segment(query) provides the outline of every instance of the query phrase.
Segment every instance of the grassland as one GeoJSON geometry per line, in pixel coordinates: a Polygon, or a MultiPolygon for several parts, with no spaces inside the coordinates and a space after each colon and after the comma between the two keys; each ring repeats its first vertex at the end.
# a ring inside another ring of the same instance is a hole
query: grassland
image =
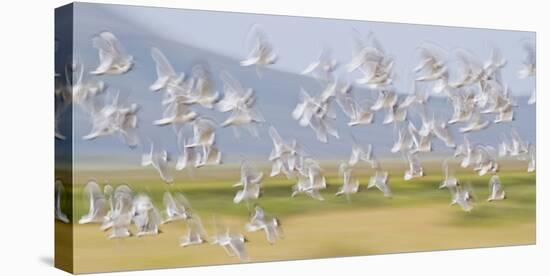
{"type": "MultiPolygon", "coordinates": [[[[402,178],[403,163],[385,167],[390,171],[390,184],[394,195],[391,199],[385,198],[376,190],[365,190],[371,171],[365,167],[355,171],[364,188],[350,199],[333,196],[341,183],[333,164],[324,164],[327,177],[328,188],[322,192],[325,200],[321,202],[302,196],[291,198],[291,187],[295,182],[282,177],[265,178],[263,185],[263,196],[257,201],[265,210],[281,219],[285,238],[270,246],[261,232],[245,233],[243,227],[250,214],[246,204],[233,204],[232,199],[236,190],[231,185],[238,181],[238,169],[234,166],[227,165],[215,170],[206,168],[193,172],[192,176],[184,172],[176,175],[176,183],[169,185],[162,183],[152,171],[115,172],[79,171],[75,175],[73,215],[76,221],[87,211],[87,203],[82,192],[83,183],[92,176],[101,182],[107,178],[111,184],[127,183],[137,192],[145,192],[151,196],[160,209],[162,205],[162,195],[166,190],[183,192],[203,219],[207,232],[212,233],[212,216],[220,219],[235,230],[244,233],[250,241],[246,246],[251,261],[265,261],[423,251],[528,244],[535,243],[535,175],[523,172],[523,164],[505,163],[499,175],[509,198],[500,202],[486,202],[489,176],[478,177],[469,171],[459,170],[455,175],[462,181],[471,183],[475,190],[476,201],[474,211],[466,213],[456,206],[449,206],[450,196],[448,190],[437,190],[441,177],[438,161],[425,165],[426,177],[405,182],[402,178]]],[[[107,233],[100,231],[98,225],[75,225],[74,230],[74,256],[76,272],[89,272],[236,263],[238,259],[228,256],[220,246],[206,245],[182,248],[178,246],[178,241],[187,231],[183,221],[161,226],[162,232],[159,236],[108,240],[107,233]]]]}

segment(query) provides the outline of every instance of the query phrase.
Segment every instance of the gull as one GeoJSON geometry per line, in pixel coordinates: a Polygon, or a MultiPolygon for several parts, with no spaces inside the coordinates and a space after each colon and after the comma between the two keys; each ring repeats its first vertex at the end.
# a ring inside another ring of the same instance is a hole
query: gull
{"type": "Polygon", "coordinates": [[[61,133],[59,129],[59,125],[65,114],[65,111],[69,108],[71,100],[72,100],[71,91],[56,78],[55,82],[54,101],[55,112],[54,121],[54,128],[55,138],[61,140],[65,140],[66,136],[61,133]]]}
{"type": "Polygon", "coordinates": [[[535,76],[536,74],[536,50],[534,45],[530,43],[523,43],[523,48],[526,54],[526,57],[521,67],[518,72],[518,76],[523,79],[529,77],[535,76]]]}
{"type": "Polygon", "coordinates": [[[188,227],[188,231],[186,236],[180,238],[180,246],[185,247],[193,245],[198,245],[206,242],[206,233],[199,217],[193,214],[193,215],[185,220],[188,227]]]}
{"type": "Polygon", "coordinates": [[[361,147],[357,142],[353,136],[352,137],[352,149],[349,161],[348,162],[349,165],[354,166],[360,161],[363,161],[369,163],[369,164],[374,165],[375,161],[372,152],[372,145],[370,144],[368,145],[366,150],[361,147]]]}
{"type": "Polygon", "coordinates": [[[423,168],[422,167],[419,159],[417,153],[407,152],[406,154],[407,160],[409,164],[409,169],[405,171],[404,178],[407,181],[412,179],[413,178],[420,177],[424,176],[423,168]]]}
{"type": "Polygon", "coordinates": [[[189,203],[185,197],[182,193],[175,193],[175,197],[168,191],[163,194],[163,201],[165,208],[163,212],[165,219],[161,222],[163,224],[179,220],[183,220],[187,219],[191,217],[191,207],[189,203]]]}
{"type": "Polygon", "coordinates": [[[109,209],[107,213],[104,217],[101,229],[106,225],[111,223],[113,219],[113,215],[115,207],[115,205],[114,190],[112,186],[108,184],[107,184],[105,185],[104,186],[103,193],[106,199],[106,200],[109,204],[109,209]]]}
{"type": "Polygon", "coordinates": [[[390,108],[394,106],[397,102],[397,96],[395,92],[396,91],[384,89],[386,90],[380,90],[378,94],[378,97],[374,104],[371,106],[371,110],[376,111],[380,110],[384,108],[390,108]]]}
{"type": "Polygon", "coordinates": [[[446,79],[448,76],[448,71],[444,59],[445,51],[439,47],[433,44],[429,43],[425,43],[418,48],[419,53],[421,57],[420,63],[414,68],[414,72],[421,74],[416,79],[416,81],[434,81],[442,79],[446,79]]]}
{"type": "MultiPolygon", "coordinates": [[[[240,66],[262,66],[274,64],[277,60],[277,56],[273,49],[273,47],[269,41],[267,40],[267,36],[264,34],[259,25],[254,25],[251,29],[249,33],[247,38],[248,48],[248,54],[245,60],[240,61],[240,66]]],[[[259,76],[259,72],[257,68],[258,77],[259,76]]]]}
{"type": "Polygon", "coordinates": [[[94,48],[98,49],[100,62],[98,66],[95,70],[90,72],[91,74],[98,75],[106,74],[117,75],[128,72],[133,66],[133,57],[127,54],[116,36],[110,32],[104,31],[95,36],[92,40],[94,48]]]}
{"type": "Polygon", "coordinates": [[[254,214],[250,217],[250,221],[245,225],[245,229],[249,232],[264,231],[267,239],[268,243],[274,244],[276,240],[282,237],[282,234],[280,228],[280,221],[275,217],[270,216],[265,214],[264,210],[257,204],[254,209],[254,214]]]}
{"type": "Polygon", "coordinates": [[[514,119],[513,105],[509,103],[503,107],[499,109],[496,117],[494,121],[494,123],[509,122],[513,121],[514,119]]]}
{"type": "Polygon", "coordinates": [[[192,122],[193,133],[193,137],[191,142],[186,146],[189,147],[207,146],[213,144],[215,139],[215,130],[216,126],[214,121],[210,119],[204,118],[198,118],[192,122]]]}
{"type": "Polygon", "coordinates": [[[536,102],[536,90],[533,90],[529,98],[527,103],[530,105],[535,104],[536,102]]]}
{"type": "Polygon", "coordinates": [[[396,123],[405,121],[407,118],[408,109],[415,101],[419,101],[420,99],[416,96],[418,95],[411,95],[407,97],[404,100],[399,103],[396,102],[394,105],[390,106],[387,110],[386,116],[382,124],[396,123]]]}
{"type": "Polygon", "coordinates": [[[66,214],[64,214],[61,207],[62,205],[61,201],[63,197],[64,192],[64,188],[63,184],[61,180],[55,180],[55,219],[65,223],[69,223],[69,220],[66,214]]]}
{"type": "Polygon", "coordinates": [[[359,186],[359,181],[355,178],[352,175],[352,166],[346,162],[342,162],[339,167],[339,174],[343,179],[343,183],[341,188],[336,192],[335,196],[346,195],[349,201],[349,195],[357,193],[359,186]]]}
{"type": "Polygon", "coordinates": [[[457,157],[462,157],[461,166],[462,168],[466,168],[474,164],[475,161],[478,157],[478,152],[474,150],[474,147],[466,135],[464,135],[464,143],[458,146],[455,151],[454,156],[457,157]]]}
{"type": "Polygon", "coordinates": [[[489,183],[489,189],[490,195],[487,201],[491,202],[492,201],[502,200],[506,199],[506,194],[502,187],[500,180],[498,176],[499,175],[494,175],[490,178],[489,183]]]}
{"type": "Polygon", "coordinates": [[[471,85],[477,82],[481,79],[484,72],[483,67],[476,59],[473,54],[468,51],[464,49],[456,49],[455,53],[459,60],[462,66],[462,75],[457,82],[448,84],[454,88],[459,88],[471,85]]]}
{"type": "Polygon", "coordinates": [[[86,112],[90,112],[96,108],[98,103],[96,96],[104,92],[106,86],[103,81],[93,80],[84,80],[84,65],[79,62],[75,62],[72,66],[72,77],[73,78],[69,79],[70,72],[66,72],[67,83],[71,84],[72,94],[72,102],[73,102],[83,108],[86,112]]]}
{"type": "Polygon", "coordinates": [[[527,172],[534,172],[536,168],[536,151],[535,146],[534,144],[530,144],[528,148],[529,161],[528,164],[527,172]]]}
{"type": "Polygon", "coordinates": [[[458,184],[458,180],[457,179],[452,172],[451,173],[449,167],[448,163],[448,159],[445,159],[442,164],[442,166],[444,173],[445,178],[441,183],[439,187],[439,189],[446,188],[456,188],[458,184]]]}
{"type": "Polygon", "coordinates": [[[173,86],[177,86],[181,84],[185,77],[185,73],[176,73],[174,69],[171,64],[161,50],[155,47],[151,48],[151,55],[156,65],[157,79],[149,88],[152,91],[157,91],[169,87],[173,86]]]}
{"type": "Polygon", "coordinates": [[[114,191],[114,196],[113,196],[115,204],[111,217],[111,220],[104,221],[101,227],[102,230],[106,230],[112,227],[112,232],[108,239],[123,238],[127,237],[131,235],[129,228],[134,214],[133,205],[133,193],[130,187],[126,185],[119,185],[114,191]]]}
{"type": "Polygon", "coordinates": [[[242,189],[237,192],[233,200],[233,202],[237,204],[244,200],[249,201],[247,200],[256,199],[260,197],[261,182],[263,178],[263,173],[253,168],[244,160],[241,164],[241,172],[240,181],[232,186],[235,187],[242,187],[242,189]]]}
{"type": "Polygon", "coordinates": [[[322,196],[320,195],[319,190],[326,188],[326,180],[323,174],[323,172],[319,164],[314,160],[310,158],[306,158],[304,161],[304,164],[298,176],[298,183],[292,187],[293,192],[291,196],[294,197],[299,194],[303,193],[315,199],[319,200],[323,200],[322,196]]]}
{"type": "Polygon", "coordinates": [[[453,189],[451,189],[451,194],[452,192],[453,198],[451,204],[452,205],[459,205],[462,209],[463,211],[470,212],[473,208],[473,204],[474,198],[471,187],[469,184],[468,186],[463,188],[462,186],[458,185],[453,189]]]}
{"type": "Polygon", "coordinates": [[[275,128],[271,126],[268,131],[273,143],[273,148],[268,159],[269,161],[273,162],[272,169],[270,176],[274,176],[278,175],[281,171],[290,178],[292,172],[296,169],[296,165],[298,156],[298,146],[296,140],[293,140],[291,144],[285,143],[275,128]]]}
{"type": "Polygon", "coordinates": [[[169,173],[167,165],[168,161],[168,155],[167,151],[163,150],[159,151],[155,149],[155,146],[153,142],[151,142],[151,149],[149,153],[142,155],[142,161],[141,166],[152,166],[159,173],[162,180],[167,183],[173,183],[173,178],[169,173]]]}
{"type": "Polygon", "coordinates": [[[138,143],[138,139],[136,131],[137,127],[137,113],[139,109],[138,104],[131,104],[130,106],[126,106],[119,103],[119,93],[117,92],[113,98],[112,103],[105,105],[98,110],[91,113],[92,121],[92,129],[89,134],[82,137],[85,140],[91,140],[96,138],[115,134],[119,134],[122,140],[131,148],[135,147],[138,143]]]}
{"type": "Polygon", "coordinates": [[[460,90],[455,94],[450,94],[449,98],[451,99],[453,107],[453,114],[451,118],[448,122],[448,124],[453,124],[459,122],[468,122],[470,119],[474,110],[475,101],[474,100],[474,96],[471,90],[460,90]]]}
{"type": "Polygon", "coordinates": [[[94,180],[89,180],[85,186],[84,191],[89,201],[89,206],[88,213],[80,218],[79,224],[96,223],[102,222],[104,217],[106,213],[106,202],[105,198],[96,181],[94,180]]]}
{"type": "Polygon", "coordinates": [[[318,79],[330,80],[330,75],[336,68],[338,64],[337,60],[331,58],[331,52],[327,49],[323,49],[318,58],[318,59],[308,65],[300,74],[307,75],[311,75],[318,79]]]}
{"type": "Polygon", "coordinates": [[[393,61],[391,58],[387,57],[380,43],[376,39],[372,32],[367,36],[367,41],[363,41],[357,37],[355,39],[355,49],[351,60],[347,67],[349,73],[358,70],[362,73],[362,77],[356,80],[356,83],[361,84],[367,84],[369,88],[378,88],[392,84],[392,77],[393,61]]]}
{"type": "Polygon", "coordinates": [[[211,144],[202,146],[203,151],[197,162],[195,163],[195,167],[199,168],[200,167],[208,165],[218,165],[222,163],[222,154],[214,143],[211,144]]]}
{"type": "Polygon", "coordinates": [[[220,94],[216,92],[212,92],[212,82],[209,76],[208,72],[203,66],[199,64],[194,66],[192,70],[193,74],[192,76],[194,85],[190,98],[191,98],[191,101],[195,102],[206,108],[212,109],[217,102],[220,98],[220,94]]]}
{"type": "Polygon", "coordinates": [[[427,125],[423,124],[421,131],[418,131],[414,125],[409,120],[408,129],[413,142],[413,147],[412,152],[430,152],[432,149],[431,142],[432,144],[432,136],[431,127],[427,125]]]}
{"type": "Polygon", "coordinates": [[[490,59],[484,63],[483,67],[484,73],[488,78],[492,79],[496,78],[496,75],[499,74],[501,69],[507,64],[507,60],[503,57],[499,49],[495,47],[494,46],[491,50],[490,59]]]}
{"type": "Polygon", "coordinates": [[[467,124],[459,129],[460,132],[463,133],[482,130],[488,127],[490,123],[489,122],[489,121],[483,119],[479,111],[475,110],[472,114],[467,124]]]}
{"type": "Polygon", "coordinates": [[[133,201],[133,212],[134,214],[132,220],[136,228],[136,235],[137,237],[153,235],[159,235],[159,226],[161,223],[161,219],[160,214],[156,208],[153,204],[149,196],[144,194],[140,194],[135,197],[133,201]]]}
{"type": "Polygon", "coordinates": [[[489,172],[494,173],[498,172],[498,163],[496,162],[495,151],[491,146],[477,145],[475,149],[477,153],[477,160],[475,160],[476,164],[473,171],[477,171],[479,176],[482,176],[489,172]]]}
{"type": "Polygon", "coordinates": [[[432,127],[432,131],[438,139],[445,143],[446,146],[452,148],[456,147],[456,145],[451,136],[449,131],[447,127],[447,123],[443,122],[444,121],[433,120],[432,127]]]}
{"type": "Polygon", "coordinates": [[[240,261],[247,261],[248,259],[245,248],[245,244],[248,240],[241,234],[235,233],[231,233],[227,226],[225,232],[217,232],[215,236],[212,239],[211,244],[216,244],[221,246],[225,249],[226,253],[230,256],[234,256],[238,257],[240,261]]]}
{"type": "Polygon", "coordinates": [[[528,148],[528,144],[523,141],[518,132],[514,129],[512,129],[510,134],[511,136],[512,141],[510,153],[511,156],[518,156],[527,153],[529,149],[528,148]]]}
{"type": "Polygon", "coordinates": [[[353,126],[371,124],[374,118],[374,113],[371,109],[371,107],[368,103],[360,104],[356,101],[350,93],[336,98],[337,103],[345,114],[351,119],[348,123],[348,126],[353,126]]]}
{"type": "Polygon", "coordinates": [[[201,157],[196,148],[194,147],[189,147],[187,139],[184,136],[184,132],[182,127],[178,132],[177,139],[177,143],[180,153],[178,156],[176,163],[176,170],[182,170],[186,168],[190,165],[198,166],[201,161],[201,157]]]}
{"type": "Polygon", "coordinates": [[[391,150],[392,153],[403,152],[407,151],[413,147],[414,142],[409,131],[399,128],[398,131],[397,136],[397,140],[392,147],[391,150]]]}
{"type": "Polygon", "coordinates": [[[183,124],[191,122],[197,118],[198,114],[191,109],[189,104],[184,100],[178,99],[176,96],[172,101],[167,102],[167,106],[163,113],[163,118],[154,121],[153,123],[154,125],[163,126],[171,124],[183,124]]]}
{"type": "Polygon", "coordinates": [[[367,188],[368,189],[375,187],[381,191],[385,197],[391,197],[392,195],[390,188],[388,184],[388,172],[384,171],[383,171],[378,167],[377,167],[374,175],[370,177],[369,182],[367,188]]]}

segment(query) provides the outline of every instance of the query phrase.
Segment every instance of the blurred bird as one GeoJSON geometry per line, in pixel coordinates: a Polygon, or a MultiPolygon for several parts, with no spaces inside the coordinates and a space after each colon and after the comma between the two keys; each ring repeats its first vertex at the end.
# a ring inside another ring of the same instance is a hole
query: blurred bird
{"type": "Polygon", "coordinates": [[[133,67],[133,57],[127,54],[126,53],[122,45],[116,37],[115,35],[107,31],[105,31],[100,33],[92,39],[93,45],[99,52],[99,65],[95,70],[90,72],[91,74],[98,75],[104,74],[115,75],[126,73],[133,67]]]}

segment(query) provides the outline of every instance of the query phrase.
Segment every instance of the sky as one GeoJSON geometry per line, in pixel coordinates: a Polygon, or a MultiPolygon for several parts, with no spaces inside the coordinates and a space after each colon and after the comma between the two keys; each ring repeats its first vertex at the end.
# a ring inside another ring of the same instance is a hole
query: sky
{"type": "MultiPolygon", "coordinates": [[[[136,67],[130,72],[120,76],[85,77],[104,80],[112,90],[119,90],[125,102],[139,104],[140,131],[145,145],[131,151],[117,137],[103,137],[90,142],[79,139],[92,128],[88,116],[76,107],[74,114],[75,162],[126,162],[131,166],[148,147],[149,138],[176,155],[175,136],[170,127],[153,126],[152,121],[162,116],[161,95],[147,90],[156,78],[155,67],[150,55],[151,46],[157,47],[163,51],[177,71],[189,73],[192,66],[197,63],[207,64],[214,79],[216,89],[222,91],[218,76],[222,69],[229,71],[247,87],[253,88],[258,98],[258,108],[268,122],[260,127],[260,138],[252,137],[243,130],[238,140],[231,129],[218,129],[217,143],[228,160],[246,157],[261,158],[268,156],[272,146],[267,133],[267,127],[274,125],[286,140],[296,138],[314,157],[330,159],[346,159],[350,150],[351,134],[362,144],[372,143],[380,156],[386,154],[394,139],[394,128],[380,125],[384,113],[375,114],[375,124],[363,127],[350,128],[346,124],[348,119],[339,111],[337,115],[337,126],[342,138],[329,140],[328,144],[317,142],[312,129],[300,127],[289,115],[298,101],[298,92],[302,86],[314,94],[320,89],[313,80],[298,74],[310,63],[315,60],[323,49],[328,48],[340,64],[346,64],[351,59],[353,28],[366,35],[372,31],[387,52],[395,61],[395,87],[399,93],[408,93],[412,69],[418,61],[417,47],[424,42],[433,42],[451,52],[459,48],[468,49],[483,61],[488,58],[492,46],[497,46],[509,62],[502,72],[503,79],[518,100],[517,120],[509,125],[493,125],[487,130],[471,136],[474,141],[486,143],[495,142],[504,133],[515,127],[526,140],[535,142],[535,106],[527,106],[523,97],[529,95],[534,88],[535,79],[521,80],[516,77],[524,56],[522,42],[535,42],[535,33],[527,32],[388,23],[234,13],[112,5],[77,3],[75,7],[74,52],[84,64],[87,71],[93,70],[98,63],[97,50],[92,47],[91,39],[97,33],[107,30],[113,32],[136,61],[136,67]],[[280,58],[275,65],[265,70],[260,80],[253,68],[242,68],[237,63],[247,55],[244,41],[250,28],[254,24],[260,24],[280,58]],[[97,156],[118,156],[110,159],[97,156]]],[[[451,117],[450,105],[441,98],[430,102],[432,110],[442,117],[451,117]]],[[[196,112],[221,123],[228,115],[197,107],[196,112]]],[[[352,80],[357,77],[340,69],[335,73],[342,79],[352,80]]],[[[369,98],[375,97],[358,86],[355,92],[369,98]]],[[[463,140],[455,129],[451,129],[457,143],[463,140]]],[[[435,148],[449,151],[436,142],[435,148]]],[[[456,62],[450,57],[449,64],[456,62]]]]}

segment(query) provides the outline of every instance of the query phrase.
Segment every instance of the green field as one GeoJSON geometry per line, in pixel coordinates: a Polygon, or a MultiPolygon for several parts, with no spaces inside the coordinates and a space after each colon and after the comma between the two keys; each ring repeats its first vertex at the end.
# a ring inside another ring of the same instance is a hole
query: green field
{"type": "MultiPolygon", "coordinates": [[[[74,221],[78,220],[87,210],[87,203],[82,192],[83,184],[92,176],[101,183],[107,178],[112,185],[127,183],[137,192],[144,192],[150,195],[156,203],[158,208],[162,208],[162,195],[166,190],[184,193],[201,217],[208,233],[213,234],[212,217],[220,219],[234,230],[242,232],[248,237],[247,250],[251,261],[264,261],[345,256],[511,245],[535,243],[535,189],[535,175],[523,172],[523,164],[504,164],[499,175],[508,197],[505,201],[487,202],[489,176],[480,177],[467,170],[456,171],[456,176],[462,181],[470,181],[475,191],[476,200],[474,210],[469,213],[464,212],[457,206],[450,206],[450,192],[437,189],[442,178],[438,162],[425,164],[426,177],[405,182],[402,177],[404,163],[384,167],[390,171],[390,184],[394,196],[390,199],[384,198],[378,190],[365,190],[371,172],[367,167],[360,167],[354,171],[361,183],[362,189],[349,200],[333,195],[341,184],[334,164],[324,164],[328,188],[322,192],[325,201],[317,201],[301,195],[295,198],[290,197],[293,181],[281,176],[263,178],[263,196],[257,201],[267,212],[276,216],[281,220],[285,238],[272,245],[266,242],[263,232],[245,233],[244,225],[250,215],[246,203],[233,204],[232,199],[237,189],[230,186],[238,181],[238,171],[235,166],[226,165],[216,169],[206,168],[195,171],[193,177],[183,171],[176,175],[176,182],[172,185],[165,184],[150,170],[115,172],[80,171],[75,173],[74,199],[74,221]]],[[[228,256],[221,247],[207,244],[183,248],[178,246],[179,237],[187,232],[184,221],[161,226],[162,233],[158,236],[138,238],[134,237],[118,240],[107,240],[108,233],[100,231],[98,225],[77,225],[74,230],[75,273],[88,272],[233,263],[240,262],[237,258],[228,256]]],[[[70,226],[58,225],[59,232],[70,231],[70,226]]]]}

